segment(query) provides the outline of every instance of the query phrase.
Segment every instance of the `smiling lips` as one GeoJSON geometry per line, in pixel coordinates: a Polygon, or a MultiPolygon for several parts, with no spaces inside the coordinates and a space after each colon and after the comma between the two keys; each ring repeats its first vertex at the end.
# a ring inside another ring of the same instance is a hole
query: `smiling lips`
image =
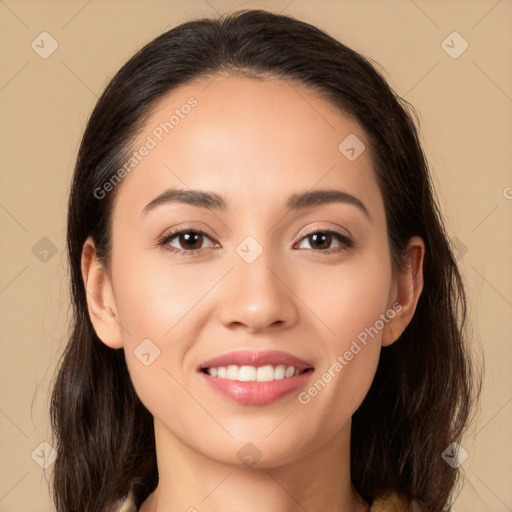
{"type": "Polygon", "coordinates": [[[241,404],[248,405],[263,405],[273,402],[295,390],[305,382],[314,369],[311,364],[286,352],[275,351],[258,352],[243,350],[223,355],[205,362],[198,367],[199,374],[214,390],[231,399],[241,404]]]}

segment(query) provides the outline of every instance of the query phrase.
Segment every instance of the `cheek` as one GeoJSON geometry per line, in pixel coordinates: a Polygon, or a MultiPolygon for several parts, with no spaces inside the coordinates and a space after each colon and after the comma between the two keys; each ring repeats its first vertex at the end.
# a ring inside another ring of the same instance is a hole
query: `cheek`
{"type": "Polygon", "coordinates": [[[323,340],[324,357],[315,380],[311,384],[298,398],[299,403],[309,412],[319,428],[326,428],[332,434],[349,419],[362,402],[372,383],[378,364],[381,346],[382,330],[386,324],[382,319],[382,315],[389,321],[386,315],[392,278],[390,265],[385,253],[375,251],[373,256],[362,258],[351,265],[339,266],[335,271],[326,269],[325,274],[316,272],[315,283],[323,286],[310,296],[310,306],[313,311],[319,311],[321,320],[329,329],[323,340]],[[325,293],[317,293],[321,289],[325,293]]]}
{"type": "Polygon", "coordinates": [[[183,361],[188,351],[193,345],[201,326],[202,308],[205,304],[201,300],[219,277],[217,270],[206,272],[199,272],[191,265],[171,264],[163,257],[156,261],[132,251],[132,258],[122,257],[123,251],[119,251],[117,259],[113,259],[116,307],[122,333],[127,364],[133,384],[140,399],[150,411],[166,410],[172,416],[180,413],[188,403],[186,410],[191,414],[188,406],[190,399],[178,382],[183,383],[183,361]]]}
{"type": "Polygon", "coordinates": [[[163,340],[173,336],[174,327],[194,309],[201,297],[205,295],[214,282],[217,275],[206,274],[199,272],[190,265],[170,265],[163,257],[158,260],[141,257],[127,259],[119,258],[116,263],[117,274],[114,278],[117,310],[120,322],[125,326],[130,335],[124,331],[123,335],[136,341],[141,338],[149,338],[157,340],[163,340]]]}
{"type": "MultiPolygon", "coordinates": [[[[307,276],[302,279],[298,294],[310,309],[316,313],[319,320],[327,327],[325,339],[329,341],[329,345],[341,351],[351,340],[355,339],[362,333],[361,337],[379,321],[380,315],[386,312],[392,280],[391,266],[385,252],[374,251],[374,253],[333,266],[318,267],[307,276]],[[311,274],[315,276],[314,280],[310,279],[311,274]]],[[[373,338],[380,340],[380,333],[373,338]]]]}
{"type": "Polygon", "coordinates": [[[311,380],[308,386],[298,394],[297,400],[301,409],[301,415],[307,416],[312,432],[323,431],[326,437],[334,436],[342,426],[347,423],[363,401],[373,381],[379,360],[381,346],[379,333],[373,339],[365,332],[366,319],[372,318],[366,310],[364,315],[360,313],[358,318],[352,317],[345,311],[336,326],[341,334],[337,336],[336,341],[328,345],[326,363],[315,371],[315,378],[311,380]],[[345,318],[347,323],[342,323],[345,318]]]}

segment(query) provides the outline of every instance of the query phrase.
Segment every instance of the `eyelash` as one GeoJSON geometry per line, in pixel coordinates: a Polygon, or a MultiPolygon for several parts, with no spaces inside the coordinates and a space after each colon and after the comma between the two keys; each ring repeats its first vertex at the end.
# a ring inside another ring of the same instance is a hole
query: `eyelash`
{"type": "MultiPolygon", "coordinates": [[[[162,237],[158,240],[158,246],[162,247],[167,250],[180,256],[196,256],[207,248],[191,250],[181,249],[177,249],[169,245],[169,242],[178,236],[184,234],[199,234],[211,239],[207,233],[199,229],[186,228],[181,230],[171,233],[162,237]]],[[[315,234],[324,234],[336,237],[341,244],[340,247],[333,249],[323,250],[307,249],[309,250],[325,254],[332,254],[339,253],[351,249],[354,245],[351,239],[339,232],[331,230],[314,230],[304,235],[299,241],[299,242],[315,234]]]]}

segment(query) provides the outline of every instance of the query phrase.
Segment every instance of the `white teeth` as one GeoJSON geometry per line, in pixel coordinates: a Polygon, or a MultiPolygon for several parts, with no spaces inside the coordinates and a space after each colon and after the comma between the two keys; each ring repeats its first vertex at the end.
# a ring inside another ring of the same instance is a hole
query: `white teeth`
{"type": "Polygon", "coordinates": [[[280,380],[284,378],[285,376],[285,371],[286,369],[284,365],[280,365],[275,368],[274,380],[280,380]]]}
{"type": "Polygon", "coordinates": [[[271,365],[268,365],[260,367],[257,369],[257,373],[256,380],[259,382],[266,382],[274,380],[274,369],[271,365]]]}
{"type": "Polygon", "coordinates": [[[239,381],[256,381],[257,375],[257,371],[255,367],[249,366],[242,366],[239,371],[238,378],[239,381]]]}
{"type": "Polygon", "coordinates": [[[239,373],[239,367],[235,365],[231,365],[227,367],[227,369],[226,378],[230,380],[240,380],[238,379],[239,373]]]}
{"type": "Polygon", "coordinates": [[[290,378],[300,374],[302,371],[292,366],[278,365],[277,366],[267,365],[260,367],[230,365],[227,367],[219,367],[209,368],[206,370],[209,375],[213,377],[225,378],[231,380],[246,382],[256,381],[259,382],[268,382],[274,380],[280,380],[284,378],[290,378]]]}

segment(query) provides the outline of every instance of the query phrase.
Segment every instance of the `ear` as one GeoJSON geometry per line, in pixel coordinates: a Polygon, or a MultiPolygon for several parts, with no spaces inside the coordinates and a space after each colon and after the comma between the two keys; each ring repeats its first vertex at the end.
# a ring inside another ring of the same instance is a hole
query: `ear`
{"type": "Polygon", "coordinates": [[[407,264],[406,269],[402,272],[396,272],[395,281],[394,292],[391,297],[391,302],[389,311],[394,311],[395,315],[386,325],[383,331],[382,338],[382,346],[387,346],[392,344],[398,339],[412,319],[421,293],[423,288],[423,263],[425,251],[425,245],[423,239],[415,235],[409,240],[407,250],[407,264]]]}
{"type": "Polygon", "coordinates": [[[103,343],[112,348],[117,349],[123,347],[121,332],[110,279],[106,271],[97,259],[97,255],[94,243],[90,235],[84,243],[82,251],[81,266],[82,276],[85,288],[89,315],[94,328],[97,335],[103,343]]]}

